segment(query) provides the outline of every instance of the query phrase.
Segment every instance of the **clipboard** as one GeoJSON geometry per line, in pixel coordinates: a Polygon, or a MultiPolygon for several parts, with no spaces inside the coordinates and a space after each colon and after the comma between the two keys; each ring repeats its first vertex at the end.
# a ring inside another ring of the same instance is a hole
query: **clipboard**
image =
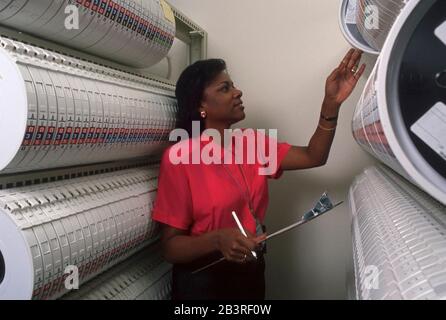
{"type": "MultiPolygon", "coordinates": [[[[265,240],[266,241],[278,236],[298,227],[307,223],[321,216],[326,213],[331,211],[335,208],[342,204],[345,201],[341,201],[333,204],[328,195],[326,191],[320,198],[314,207],[309,211],[303,215],[299,221],[276,231],[268,235],[265,240]]],[[[207,269],[227,259],[223,257],[203,267],[193,271],[191,274],[195,274],[207,269]]]]}

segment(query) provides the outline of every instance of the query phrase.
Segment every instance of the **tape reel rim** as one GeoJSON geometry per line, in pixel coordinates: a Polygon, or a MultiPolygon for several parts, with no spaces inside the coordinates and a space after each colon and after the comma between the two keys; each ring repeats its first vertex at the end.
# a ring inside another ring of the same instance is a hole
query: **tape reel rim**
{"type": "MultiPolygon", "coordinates": [[[[380,58],[380,64],[378,68],[377,83],[377,93],[378,105],[387,107],[380,107],[379,112],[381,121],[391,148],[403,169],[411,178],[416,184],[442,203],[446,204],[445,192],[438,183],[434,183],[431,178],[426,177],[426,171],[435,175],[436,182],[440,179],[438,174],[423,157],[415,147],[410,139],[401,139],[401,130],[395,128],[395,122],[402,122],[401,115],[395,115],[395,111],[392,112],[389,106],[388,91],[388,86],[392,84],[390,73],[394,74],[399,70],[396,63],[391,61],[394,56],[396,43],[400,35],[400,31],[406,24],[407,19],[411,17],[414,11],[421,2],[424,6],[428,1],[433,4],[437,1],[435,0],[410,0],[404,9],[396,20],[390,32],[382,50],[380,58]],[[416,161],[411,160],[409,154],[416,155],[416,161]]],[[[403,132],[404,136],[409,133],[403,132]]]]}
{"type": "Polygon", "coordinates": [[[25,82],[18,67],[14,58],[12,58],[6,50],[0,47],[0,63],[1,67],[0,80],[0,100],[4,106],[4,102],[7,101],[7,107],[0,108],[0,143],[2,150],[3,157],[0,158],[0,171],[4,169],[13,159],[21,147],[25,132],[27,120],[28,104],[25,82]],[[14,108],[8,107],[14,105],[14,108]]]}
{"type": "Polygon", "coordinates": [[[5,264],[2,252],[1,251],[0,249],[0,286],[2,282],[3,282],[5,274],[5,264]]]}
{"type": "Polygon", "coordinates": [[[23,233],[12,220],[9,214],[0,209],[0,228],[2,236],[0,240],[0,251],[4,259],[5,269],[4,279],[0,284],[0,300],[30,300],[32,296],[34,284],[34,275],[32,257],[31,252],[23,233]],[[8,235],[7,239],[4,235],[8,235]]]}
{"type": "Polygon", "coordinates": [[[344,37],[350,45],[361,50],[366,53],[379,56],[380,52],[370,46],[366,42],[362,37],[359,32],[355,24],[351,30],[346,22],[346,10],[350,0],[340,0],[339,13],[339,26],[342,33],[344,37]]]}

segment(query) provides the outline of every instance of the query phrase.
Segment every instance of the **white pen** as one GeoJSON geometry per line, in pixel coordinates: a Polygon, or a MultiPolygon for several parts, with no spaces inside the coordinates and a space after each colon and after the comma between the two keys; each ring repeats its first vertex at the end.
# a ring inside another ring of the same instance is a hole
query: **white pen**
{"type": "MultiPolygon", "coordinates": [[[[235,212],[236,211],[232,211],[232,215],[238,226],[238,227],[243,235],[246,237],[248,237],[246,233],[237,216],[235,212]]],[[[257,256],[255,251],[251,251],[252,255],[257,259],[257,256]]]]}

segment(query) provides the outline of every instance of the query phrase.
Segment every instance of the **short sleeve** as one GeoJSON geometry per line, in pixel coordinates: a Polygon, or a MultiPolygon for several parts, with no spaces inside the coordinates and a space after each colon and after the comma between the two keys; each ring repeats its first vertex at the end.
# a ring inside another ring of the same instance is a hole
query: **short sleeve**
{"type": "Polygon", "coordinates": [[[290,144],[283,142],[279,142],[273,137],[266,135],[262,131],[256,130],[257,137],[260,141],[265,143],[258,143],[256,148],[260,148],[259,153],[259,158],[262,162],[261,163],[262,167],[266,169],[264,174],[269,178],[276,179],[280,178],[283,173],[281,166],[282,162],[291,148],[290,144]]]}
{"type": "Polygon", "coordinates": [[[158,181],[158,189],[152,216],[152,219],[161,223],[183,230],[188,230],[192,223],[192,204],[190,188],[187,173],[183,164],[173,165],[169,159],[169,148],[164,152],[161,163],[158,181]]]}

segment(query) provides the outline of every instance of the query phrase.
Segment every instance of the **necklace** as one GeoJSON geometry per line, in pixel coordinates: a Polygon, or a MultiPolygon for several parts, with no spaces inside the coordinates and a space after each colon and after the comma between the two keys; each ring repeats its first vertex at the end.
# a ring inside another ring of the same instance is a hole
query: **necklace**
{"type": "MultiPolygon", "coordinates": [[[[241,164],[236,164],[243,178],[244,188],[242,187],[240,182],[236,178],[229,168],[224,162],[222,165],[227,174],[239,190],[242,197],[244,197],[251,215],[255,221],[256,229],[256,235],[260,235],[266,232],[266,228],[262,225],[256,216],[254,209],[254,206],[252,200],[248,181],[246,177],[241,164]]],[[[265,252],[265,241],[262,244],[262,251],[265,252]]],[[[230,149],[233,155],[232,149],[230,149]]]]}
{"type": "Polygon", "coordinates": [[[256,234],[259,235],[266,231],[265,230],[265,229],[257,218],[254,211],[254,207],[252,201],[248,182],[243,170],[240,164],[238,164],[238,167],[242,175],[245,186],[245,191],[240,184],[234,176],[230,171],[228,167],[224,164],[222,164],[226,172],[230,177],[231,179],[240,191],[243,196],[244,194],[244,197],[248,205],[249,210],[256,223],[256,234]]]}
{"type": "Polygon", "coordinates": [[[246,178],[246,177],[242,169],[240,164],[237,165],[242,176],[245,187],[244,190],[233,174],[225,164],[222,164],[226,172],[237,187],[245,199],[248,205],[250,211],[253,216],[255,217],[254,212],[253,205],[249,188],[246,178]]]}

